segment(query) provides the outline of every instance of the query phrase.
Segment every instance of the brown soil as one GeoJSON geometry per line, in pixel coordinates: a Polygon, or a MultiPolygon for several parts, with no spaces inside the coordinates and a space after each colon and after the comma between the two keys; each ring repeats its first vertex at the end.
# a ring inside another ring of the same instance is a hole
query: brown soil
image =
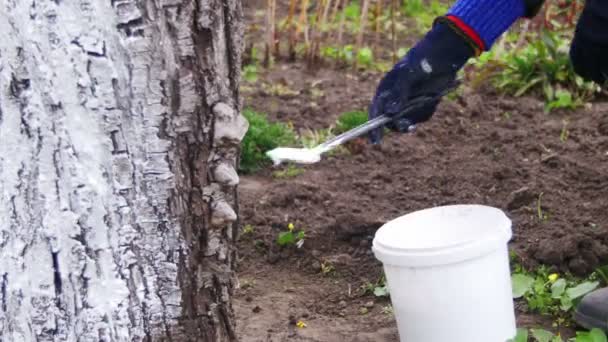
{"type": "MultiPolygon", "coordinates": [[[[363,142],[349,153],[339,153],[305,169],[303,174],[291,179],[273,179],[271,167],[243,178],[240,188],[241,221],[254,227],[254,232],[240,236],[238,245],[240,256],[238,272],[241,286],[237,291],[234,304],[238,320],[238,331],[243,341],[398,341],[394,318],[388,309],[390,301],[363,293],[361,285],[378,280],[382,273],[381,265],[370,252],[371,240],[377,228],[387,221],[409,212],[438,205],[470,203],[490,205],[503,209],[513,221],[514,236],[510,246],[524,265],[548,264],[564,272],[585,275],[608,259],[608,103],[596,102],[591,107],[572,112],[544,113],[542,101],[531,98],[515,98],[465,88],[456,100],[445,100],[432,120],[410,135],[388,135],[380,148],[373,148],[363,142]],[[290,222],[307,231],[304,247],[279,249],[274,241],[290,222]],[[560,141],[564,120],[568,120],[568,140],[560,141]],[[323,274],[321,264],[332,265],[335,271],[323,274]],[[297,320],[307,323],[307,328],[295,327],[297,320]],[[543,218],[539,218],[539,205],[543,218]]],[[[244,85],[246,105],[269,114],[273,120],[291,121],[296,129],[320,129],[332,124],[341,112],[365,108],[381,75],[323,68],[312,74],[303,64],[278,62],[271,70],[263,72],[258,83],[244,85]],[[263,84],[281,84],[293,94],[273,94],[263,84]]],[[[550,318],[521,314],[517,318],[521,326],[551,326],[550,318]]]]}

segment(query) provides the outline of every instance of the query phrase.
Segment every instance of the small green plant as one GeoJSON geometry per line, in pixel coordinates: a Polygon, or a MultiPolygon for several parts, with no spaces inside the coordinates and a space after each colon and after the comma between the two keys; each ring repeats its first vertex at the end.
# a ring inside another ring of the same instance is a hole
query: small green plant
{"type": "Polygon", "coordinates": [[[304,244],[305,232],[304,230],[296,230],[293,223],[289,223],[286,231],[283,231],[279,233],[276,241],[278,245],[283,247],[288,246],[295,246],[300,249],[304,244]]]}
{"type": "Polygon", "coordinates": [[[430,28],[435,18],[447,12],[448,8],[439,1],[433,0],[427,3],[421,0],[404,0],[402,8],[406,16],[416,20],[417,28],[420,33],[430,28]]]}
{"type": "Polygon", "coordinates": [[[597,329],[593,329],[590,331],[580,331],[576,332],[576,336],[565,341],[558,333],[557,335],[549,331],[542,329],[522,329],[518,329],[516,337],[511,342],[528,342],[531,335],[533,341],[540,342],[608,342],[608,339],[605,333],[601,330],[597,329]]]}
{"type": "Polygon", "coordinates": [[[265,115],[254,111],[250,109],[244,109],[243,114],[249,123],[249,128],[242,142],[241,149],[242,147],[239,170],[245,173],[255,172],[269,161],[264,152],[280,146],[286,146],[295,144],[296,138],[294,131],[291,127],[283,123],[270,123],[265,115]]]}
{"type": "Polygon", "coordinates": [[[340,134],[367,122],[368,118],[367,112],[361,111],[351,111],[342,114],[338,117],[335,130],[337,134],[340,134]]]}
{"type": "Polygon", "coordinates": [[[246,65],[243,69],[242,75],[244,80],[251,83],[256,82],[258,79],[258,71],[257,66],[253,64],[248,64],[250,65],[246,65]]]}
{"type": "Polygon", "coordinates": [[[250,235],[254,233],[254,227],[252,225],[248,224],[243,227],[242,232],[243,235],[250,235]]]}
{"type": "Polygon", "coordinates": [[[325,46],[321,48],[320,53],[321,57],[322,57],[337,61],[347,64],[352,64],[355,60],[355,54],[353,45],[348,44],[343,46],[325,46]]]}
{"type": "Polygon", "coordinates": [[[327,261],[323,261],[325,262],[321,263],[321,273],[326,276],[335,274],[335,270],[336,272],[334,265],[327,261]]]}
{"type": "Polygon", "coordinates": [[[368,282],[362,285],[362,289],[364,294],[372,294],[377,297],[389,297],[389,290],[386,283],[386,279],[383,274],[375,283],[368,282]]]}
{"type": "Polygon", "coordinates": [[[373,64],[374,56],[373,58],[373,53],[372,49],[368,47],[360,48],[357,52],[357,64],[358,66],[367,67],[371,67],[373,64]]]}
{"type": "Polygon", "coordinates": [[[530,310],[542,314],[551,315],[557,318],[564,317],[566,313],[569,313],[578,301],[586,294],[594,290],[599,286],[599,282],[586,279],[582,280],[569,277],[564,278],[555,273],[550,275],[546,267],[541,267],[533,273],[529,273],[524,271],[512,275],[513,298],[524,298],[527,303],[530,310]]]}
{"type": "MultiPolygon", "coordinates": [[[[582,101],[579,99],[574,100],[570,91],[562,89],[558,89],[551,93],[546,97],[552,99],[546,105],[545,112],[550,112],[556,109],[574,109],[582,105],[582,101]]],[[[553,90],[547,90],[551,92],[553,90]]]]}
{"type": "Polygon", "coordinates": [[[292,164],[288,164],[287,167],[281,170],[275,171],[272,174],[274,178],[281,179],[285,179],[294,178],[304,173],[304,170],[292,164]]]}
{"type": "Polygon", "coordinates": [[[522,47],[513,44],[516,48],[510,49],[497,47],[494,51],[482,54],[478,59],[472,62],[479,70],[478,77],[472,83],[479,84],[480,80],[491,78],[498,89],[517,96],[521,96],[525,94],[536,94],[544,96],[546,105],[544,109],[548,112],[558,109],[571,109],[579,107],[597,91],[599,87],[590,82],[586,82],[573,71],[568,52],[570,37],[562,33],[547,30],[543,30],[539,33],[535,33],[530,42],[522,47]]]}

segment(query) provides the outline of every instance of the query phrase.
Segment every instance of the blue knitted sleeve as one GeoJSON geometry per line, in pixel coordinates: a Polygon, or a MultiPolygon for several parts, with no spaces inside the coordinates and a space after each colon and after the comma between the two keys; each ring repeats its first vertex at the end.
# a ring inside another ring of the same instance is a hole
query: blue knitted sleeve
{"type": "Polygon", "coordinates": [[[524,0],[458,0],[447,13],[460,19],[474,30],[484,42],[486,50],[489,50],[497,38],[501,35],[519,18],[525,15],[526,10],[524,0]]]}

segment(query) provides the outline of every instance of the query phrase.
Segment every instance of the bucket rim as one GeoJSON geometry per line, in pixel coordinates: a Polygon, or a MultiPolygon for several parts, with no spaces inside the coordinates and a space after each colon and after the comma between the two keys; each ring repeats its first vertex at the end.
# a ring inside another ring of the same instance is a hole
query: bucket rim
{"type": "Polygon", "coordinates": [[[378,260],[385,264],[409,267],[419,267],[451,264],[477,258],[502,248],[506,248],[509,241],[512,237],[512,222],[502,210],[491,206],[475,204],[455,204],[428,208],[411,212],[388,222],[378,229],[372,243],[372,250],[378,260]],[[463,210],[461,209],[490,211],[500,220],[493,229],[487,231],[477,239],[470,239],[438,246],[414,248],[398,247],[386,242],[386,231],[394,228],[393,226],[400,221],[404,221],[415,215],[424,215],[433,210],[463,210]]]}

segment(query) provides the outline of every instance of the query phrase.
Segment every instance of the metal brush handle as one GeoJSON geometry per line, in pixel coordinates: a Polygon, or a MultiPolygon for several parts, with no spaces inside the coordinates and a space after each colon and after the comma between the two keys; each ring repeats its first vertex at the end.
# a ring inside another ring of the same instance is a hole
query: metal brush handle
{"type": "MultiPolygon", "coordinates": [[[[383,126],[395,119],[406,115],[410,113],[414,110],[432,101],[435,101],[443,95],[443,93],[436,96],[427,96],[419,97],[411,101],[410,102],[405,110],[399,114],[394,116],[389,116],[383,115],[375,118],[363,124],[337,136],[316,147],[318,149],[324,152],[334,148],[344,143],[360,136],[370,131],[383,126]]],[[[413,122],[409,127],[414,127],[413,122]]]]}
{"type": "MultiPolygon", "coordinates": [[[[383,126],[393,120],[407,115],[413,111],[433,101],[437,101],[448,93],[456,88],[460,84],[460,80],[455,80],[443,91],[433,96],[421,96],[414,99],[409,102],[405,110],[394,116],[389,116],[383,115],[373,119],[361,125],[339,135],[323,143],[315,148],[323,153],[332,149],[348,141],[358,137],[372,130],[383,126]]],[[[414,122],[409,127],[415,128],[414,122]]]]}

